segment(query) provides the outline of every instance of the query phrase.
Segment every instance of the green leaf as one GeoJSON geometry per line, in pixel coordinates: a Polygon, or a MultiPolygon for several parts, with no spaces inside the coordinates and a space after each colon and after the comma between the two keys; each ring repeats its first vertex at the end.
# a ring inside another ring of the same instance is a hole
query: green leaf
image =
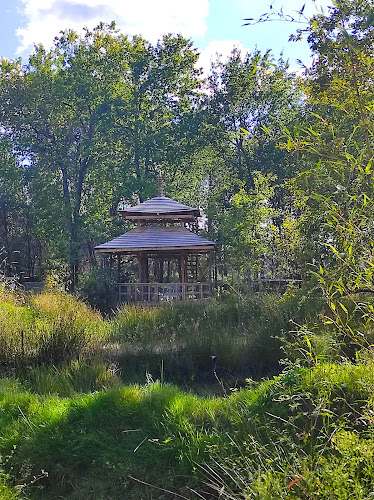
{"type": "Polygon", "coordinates": [[[340,302],[338,302],[338,303],[343,311],[348,315],[348,311],[346,307],[340,302]]]}

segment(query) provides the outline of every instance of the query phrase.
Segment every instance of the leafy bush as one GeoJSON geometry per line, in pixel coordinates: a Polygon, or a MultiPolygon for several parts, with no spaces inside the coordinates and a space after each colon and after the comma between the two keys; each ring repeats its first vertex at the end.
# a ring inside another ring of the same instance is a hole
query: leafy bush
{"type": "Polygon", "coordinates": [[[89,275],[84,278],[81,284],[80,289],[82,295],[88,302],[91,306],[99,308],[102,312],[110,312],[115,306],[117,297],[113,286],[115,282],[114,272],[109,268],[104,268],[102,269],[93,269],[89,275]]]}

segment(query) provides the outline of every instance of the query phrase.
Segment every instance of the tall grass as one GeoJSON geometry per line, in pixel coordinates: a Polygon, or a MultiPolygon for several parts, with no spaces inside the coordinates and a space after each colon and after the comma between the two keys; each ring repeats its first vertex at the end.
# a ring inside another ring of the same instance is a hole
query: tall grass
{"type": "Polygon", "coordinates": [[[45,364],[53,365],[98,355],[119,364],[125,381],[143,381],[148,377],[176,382],[180,384],[191,382],[221,384],[223,391],[249,376],[256,378],[279,371],[279,361],[281,357],[280,340],[290,328],[290,318],[305,315],[297,297],[291,294],[285,297],[257,295],[248,296],[245,300],[229,299],[211,302],[204,306],[191,305],[154,307],[124,306],[115,311],[110,318],[106,318],[73,296],[59,292],[46,292],[33,296],[21,296],[17,294],[0,294],[0,362],[10,365],[45,364]]]}
{"type": "Polygon", "coordinates": [[[3,380],[0,384],[0,450],[3,470],[8,474],[7,487],[19,486],[24,498],[113,498],[130,498],[134,500],[157,498],[174,498],[162,491],[166,489],[189,498],[212,498],[214,489],[219,491],[219,497],[228,499],[277,498],[369,499],[373,486],[374,458],[374,434],[372,426],[372,395],[374,391],[374,363],[370,361],[359,365],[321,363],[310,369],[299,368],[235,393],[226,398],[204,398],[185,393],[170,385],[150,384],[144,387],[117,387],[104,391],[66,398],[32,394],[13,380],[3,380]]]}
{"type": "Polygon", "coordinates": [[[292,327],[290,320],[298,306],[293,296],[289,300],[273,296],[264,296],[254,295],[241,300],[214,301],[203,307],[193,306],[175,307],[171,305],[157,308],[121,307],[111,321],[111,340],[118,343],[118,353],[125,368],[128,363],[128,371],[134,371],[134,360],[142,360],[142,369],[149,371],[158,378],[164,375],[167,379],[181,383],[185,380],[210,381],[223,377],[233,380],[244,375],[258,378],[269,373],[276,373],[279,369],[281,337],[292,327]]]}
{"type": "Polygon", "coordinates": [[[95,350],[105,337],[107,325],[100,315],[72,296],[64,293],[45,293],[29,297],[25,296],[20,300],[20,294],[2,293],[0,297],[0,362],[24,363],[33,360],[40,363],[57,363],[74,359],[81,355],[87,354],[95,350]]]}
{"type": "Polygon", "coordinates": [[[248,394],[244,391],[236,397],[239,404],[232,412],[232,416],[239,424],[232,436],[231,448],[222,447],[212,462],[201,467],[208,483],[220,494],[220,498],[233,500],[259,498],[263,499],[290,498],[302,500],[311,498],[334,499],[371,499],[374,485],[374,429],[372,423],[372,394],[374,389],[373,360],[361,364],[343,363],[339,364],[321,363],[309,369],[299,369],[286,372],[267,386],[265,400],[261,398],[262,410],[254,410],[253,401],[247,399],[248,394]]]}
{"type": "Polygon", "coordinates": [[[118,368],[114,364],[103,361],[96,357],[90,360],[78,359],[57,365],[48,366],[44,365],[24,368],[17,373],[19,379],[27,389],[34,393],[42,395],[57,395],[61,397],[71,397],[77,394],[93,392],[120,386],[120,379],[118,375],[118,368]]]}

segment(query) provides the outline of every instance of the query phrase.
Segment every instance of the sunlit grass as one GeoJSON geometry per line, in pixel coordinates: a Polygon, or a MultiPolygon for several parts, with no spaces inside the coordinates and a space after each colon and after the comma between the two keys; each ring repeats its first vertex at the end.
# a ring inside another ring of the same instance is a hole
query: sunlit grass
{"type": "Polygon", "coordinates": [[[207,491],[206,483],[219,490],[222,498],[289,498],[302,499],[311,497],[343,499],[346,491],[353,498],[367,498],[372,484],[374,437],[370,422],[374,389],[373,362],[361,364],[323,364],[287,372],[273,379],[258,383],[224,398],[198,396],[186,393],[168,384],[151,383],[145,386],[114,387],[96,392],[73,395],[69,398],[30,392],[20,382],[10,379],[0,381],[0,451],[4,476],[3,487],[12,495],[14,486],[18,486],[25,498],[88,498],[89,492],[96,499],[129,497],[136,500],[158,498],[159,488],[166,488],[194,499],[194,488],[202,494],[207,491]],[[152,484],[147,488],[129,477],[137,478],[152,484]]]}
{"type": "Polygon", "coordinates": [[[91,309],[82,302],[70,295],[62,293],[44,293],[33,296],[22,296],[18,293],[3,292],[0,296],[0,361],[7,362],[11,361],[20,364],[33,360],[37,362],[54,363],[75,359],[81,355],[87,355],[95,351],[107,336],[108,323],[104,321],[99,313],[91,309]]]}
{"type": "Polygon", "coordinates": [[[0,379],[0,497],[5,499],[94,498],[101,499],[126,497],[134,500],[160,498],[165,488],[192,499],[196,488],[203,498],[214,490],[226,499],[281,498],[334,498],[333,491],[348,491],[351,498],[368,498],[373,467],[372,398],[374,391],[374,366],[370,350],[356,354],[356,363],[344,362],[334,350],[337,341],[329,330],[301,328],[287,339],[288,369],[279,376],[259,382],[252,381],[264,374],[279,373],[278,360],[285,355],[280,341],[295,324],[308,318],[308,308],[299,304],[297,296],[250,296],[243,300],[214,301],[204,307],[122,307],[107,318],[68,294],[49,292],[30,297],[6,292],[0,296],[0,358],[9,378],[0,379]],[[205,385],[206,398],[183,391],[165,381],[205,385]],[[137,378],[144,386],[123,383],[137,378]],[[248,379],[248,388],[240,390],[244,379],[248,379]],[[339,471],[339,478],[334,477],[333,468],[339,471]],[[237,377],[243,381],[236,387],[237,377]]]}

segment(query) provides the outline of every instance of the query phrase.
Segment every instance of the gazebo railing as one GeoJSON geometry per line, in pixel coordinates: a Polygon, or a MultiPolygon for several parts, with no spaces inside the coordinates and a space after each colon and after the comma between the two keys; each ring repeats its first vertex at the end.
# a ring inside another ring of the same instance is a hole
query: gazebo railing
{"type": "Polygon", "coordinates": [[[212,295],[212,284],[207,281],[202,283],[117,283],[116,287],[118,291],[118,296],[119,302],[135,303],[140,302],[158,303],[163,302],[173,302],[195,300],[202,300],[209,299],[212,295]]]}

